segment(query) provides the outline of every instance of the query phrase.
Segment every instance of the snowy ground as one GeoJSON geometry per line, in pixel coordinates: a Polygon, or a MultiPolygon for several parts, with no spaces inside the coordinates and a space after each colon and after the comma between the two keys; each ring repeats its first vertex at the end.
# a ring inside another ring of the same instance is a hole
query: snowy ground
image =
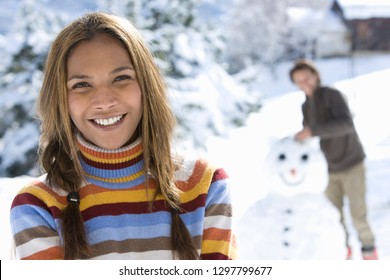
{"type": "MultiPolygon", "coordinates": [[[[232,182],[232,190],[236,215],[236,223],[239,224],[246,211],[258,201],[267,199],[267,187],[258,184],[261,175],[260,168],[268,151],[270,137],[281,137],[292,134],[300,129],[301,120],[300,107],[304,97],[299,91],[275,95],[266,99],[260,112],[251,115],[248,119],[246,126],[231,131],[228,138],[210,138],[207,143],[208,149],[207,156],[223,165],[230,175],[232,182]]],[[[377,239],[378,252],[381,259],[390,259],[390,162],[390,127],[388,123],[390,119],[390,110],[388,110],[390,86],[389,80],[390,74],[390,69],[387,69],[336,83],[336,86],[343,90],[347,96],[355,116],[355,122],[368,156],[367,161],[367,196],[370,221],[377,239]]],[[[2,226],[0,246],[0,259],[7,259],[10,236],[8,217],[10,202],[16,191],[31,179],[27,177],[19,177],[17,178],[0,178],[0,222],[2,226]]],[[[337,64],[325,64],[329,72],[323,73],[324,77],[329,73],[333,75],[335,69],[339,70],[337,64]]],[[[360,258],[356,235],[353,235],[353,243],[356,250],[355,259],[360,258]]],[[[261,248],[266,251],[274,248],[261,248]]],[[[335,77],[332,83],[338,80],[335,77]]],[[[271,231],[269,238],[273,236],[271,231]]],[[[368,70],[370,65],[366,64],[368,70]]],[[[340,80],[344,79],[342,74],[340,80]]]]}

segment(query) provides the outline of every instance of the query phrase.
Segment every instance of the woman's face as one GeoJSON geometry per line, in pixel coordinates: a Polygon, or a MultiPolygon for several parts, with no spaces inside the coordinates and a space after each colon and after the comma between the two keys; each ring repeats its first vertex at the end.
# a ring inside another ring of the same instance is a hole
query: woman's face
{"type": "Polygon", "coordinates": [[[106,35],[98,34],[91,40],[83,41],[72,50],[67,61],[67,84],[69,112],[73,122],[86,140],[100,147],[107,149],[117,149],[134,140],[136,129],[141,119],[143,111],[142,106],[142,97],[140,87],[134,69],[127,51],[120,42],[106,35]]]}
{"type": "Polygon", "coordinates": [[[304,69],[300,70],[296,70],[293,74],[292,77],[294,82],[300,90],[301,89],[307,96],[312,97],[313,93],[318,86],[319,81],[317,75],[308,69],[304,69]]]}

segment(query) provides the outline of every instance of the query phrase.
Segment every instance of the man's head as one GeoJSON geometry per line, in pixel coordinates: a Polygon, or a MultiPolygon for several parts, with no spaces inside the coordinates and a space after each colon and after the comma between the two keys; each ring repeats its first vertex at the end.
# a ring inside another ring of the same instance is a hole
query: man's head
{"type": "Polygon", "coordinates": [[[315,90],[320,84],[320,75],[317,69],[311,61],[304,59],[300,59],[295,62],[289,73],[291,81],[309,97],[312,95],[315,90]]]}

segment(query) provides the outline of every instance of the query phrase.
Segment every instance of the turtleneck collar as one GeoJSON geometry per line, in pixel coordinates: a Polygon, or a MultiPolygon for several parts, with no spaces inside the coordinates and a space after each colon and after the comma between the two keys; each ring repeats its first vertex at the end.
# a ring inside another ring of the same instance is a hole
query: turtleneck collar
{"type": "Polygon", "coordinates": [[[145,178],[143,154],[143,148],[141,138],[137,138],[134,142],[126,146],[113,150],[104,149],[96,146],[88,142],[78,133],[77,138],[78,146],[80,151],[79,155],[79,159],[86,174],[86,178],[88,182],[102,187],[113,189],[121,189],[135,187],[145,182],[145,178]]]}

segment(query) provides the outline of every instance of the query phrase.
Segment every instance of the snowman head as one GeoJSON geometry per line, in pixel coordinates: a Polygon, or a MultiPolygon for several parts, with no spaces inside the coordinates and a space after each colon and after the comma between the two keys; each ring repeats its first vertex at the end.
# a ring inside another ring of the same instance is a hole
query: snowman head
{"type": "Polygon", "coordinates": [[[270,149],[268,154],[265,159],[263,172],[266,184],[269,184],[268,188],[270,192],[276,192],[285,195],[295,195],[305,193],[322,192],[327,184],[327,167],[325,159],[318,145],[318,139],[314,138],[304,142],[299,142],[290,137],[286,137],[281,139],[274,138],[270,140],[270,149]]]}

